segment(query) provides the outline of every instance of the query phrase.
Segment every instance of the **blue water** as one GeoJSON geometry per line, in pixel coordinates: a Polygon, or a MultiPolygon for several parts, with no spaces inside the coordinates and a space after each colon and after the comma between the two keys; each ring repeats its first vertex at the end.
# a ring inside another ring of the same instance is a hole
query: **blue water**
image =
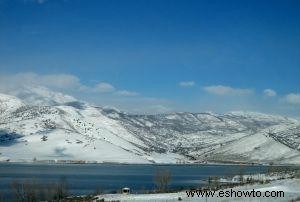
{"type": "MultiPolygon", "coordinates": [[[[32,164],[10,163],[2,163],[0,166],[0,193],[9,193],[12,181],[16,181],[34,180],[35,182],[48,183],[55,182],[62,178],[65,178],[68,184],[69,191],[73,194],[91,194],[97,189],[107,192],[119,191],[123,187],[130,187],[133,192],[140,192],[144,190],[151,190],[155,189],[154,175],[157,170],[166,169],[170,171],[172,175],[170,186],[171,189],[188,188],[194,188],[201,187],[210,176],[225,176],[238,174],[241,166],[235,165],[131,165],[109,164],[32,164]]],[[[249,165],[244,167],[244,172],[249,174],[252,173],[263,173],[269,168],[266,166],[249,165]]]]}

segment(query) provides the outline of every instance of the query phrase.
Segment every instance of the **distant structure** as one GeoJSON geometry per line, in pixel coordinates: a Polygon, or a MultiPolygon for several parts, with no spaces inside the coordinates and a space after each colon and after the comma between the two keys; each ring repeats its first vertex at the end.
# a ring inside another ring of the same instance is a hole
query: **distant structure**
{"type": "Polygon", "coordinates": [[[183,159],[177,159],[176,162],[176,164],[184,164],[189,163],[183,159]]]}
{"type": "Polygon", "coordinates": [[[130,194],[130,188],[124,187],[126,188],[122,188],[122,194],[130,194]]]}

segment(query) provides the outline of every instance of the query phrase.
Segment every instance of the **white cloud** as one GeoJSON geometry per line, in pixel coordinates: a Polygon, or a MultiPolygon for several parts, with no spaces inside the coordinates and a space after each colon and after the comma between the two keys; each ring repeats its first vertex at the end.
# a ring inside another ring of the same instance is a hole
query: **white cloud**
{"type": "Polygon", "coordinates": [[[141,113],[147,112],[148,113],[153,113],[154,109],[149,106],[156,106],[155,111],[163,111],[167,109],[159,106],[170,106],[163,100],[146,98],[133,91],[129,91],[125,89],[121,90],[106,82],[101,82],[93,86],[87,86],[81,83],[80,79],[74,75],[68,74],[40,74],[29,72],[23,72],[25,73],[9,74],[0,74],[0,93],[10,94],[27,100],[35,99],[36,95],[40,97],[41,104],[45,100],[42,98],[48,99],[50,104],[50,100],[58,100],[50,94],[45,95],[48,91],[42,89],[47,89],[51,92],[56,92],[57,95],[65,100],[65,95],[71,95],[81,100],[93,103],[100,106],[111,105],[116,106],[125,111],[135,111],[141,113]]]}
{"type": "Polygon", "coordinates": [[[135,92],[126,90],[119,90],[115,88],[112,84],[105,82],[101,82],[93,86],[87,86],[81,83],[79,77],[69,74],[49,74],[43,75],[30,72],[25,73],[12,74],[4,75],[0,75],[0,92],[7,93],[14,91],[26,86],[30,86],[34,87],[43,86],[51,89],[70,93],[71,91],[79,93],[109,93],[113,95],[127,96],[127,97],[139,95],[135,92]]]}
{"type": "Polygon", "coordinates": [[[114,95],[124,96],[128,97],[137,96],[138,94],[137,92],[125,90],[117,90],[112,84],[105,82],[100,82],[102,83],[98,83],[92,90],[93,92],[102,93],[113,93],[114,91],[114,95]]]}
{"type": "Polygon", "coordinates": [[[102,83],[98,83],[94,88],[94,90],[95,92],[106,93],[115,91],[115,88],[112,84],[104,82],[100,82],[102,83]]]}
{"type": "Polygon", "coordinates": [[[213,85],[211,86],[205,86],[203,89],[207,92],[211,94],[220,95],[247,95],[253,93],[253,90],[249,89],[233,88],[229,86],[217,85],[213,85]]]}
{"type": "Polygon", "coordinates": [[[76,90],[87,88],[85,86],[80,83],[80,79],[77,77],[73,75],[67,74],[56,74],[40,75],[35,73],[29,72],[27,73],[20,73],[12,75],[1,75],[0,78],[0,90],[2,89],[3,91],[8,90],[13,90],[19,88],[23,86],[43,86],[51,88],[59,89],[63,89],[76,90]]]}
{"type": "Polygon", "coordinates": [[[276,91],[275,91],[272,89],[265,89],[263,92],[265,96],[270,97],[275,97],[277,95],[276,91]]]}
{"type": "Polygon", "coordinates": [[[300,105],[300,93],[291,93],[285,96],[285,101],[290,104],[296,105],[300,105]]]}
{"type": "Polygon", "coordinates": [[[195,82],[193,81],[181,81],[179,84],[179,86],[184,87],[191,87],[195,85],[195,82]]]}
{"type": "Polygon", "coordinates": [[[139,93],[125,90],[120,90],[122,91],[117,91],[116,95],[117,93],[117,95],[126,96],[137,96],[138,94],[139,93]]]}
{"type": "Polygon", "coordinates": [[[47,75],[43,76],[37,75],[38,76],[37,81],[38,79],[39,83],[46,85],[51,85],[52,87],[61,88],[77,88],[82,87],[82,83],[81,85],[79,78],[73,75],[63,74],[54,74],[52,75],[47,75]]]}

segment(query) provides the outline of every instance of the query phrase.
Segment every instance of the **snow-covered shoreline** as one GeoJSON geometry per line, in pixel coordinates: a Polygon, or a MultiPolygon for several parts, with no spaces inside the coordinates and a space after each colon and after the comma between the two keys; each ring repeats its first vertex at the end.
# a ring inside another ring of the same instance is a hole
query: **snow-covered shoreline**
{"type": "Polygon", "coordinates": [[[220,191],[253,191],[251,190],[259,191],[263,193],[267,191],[271,192],[274,191],[284,191],[284,197],[273,197],[269,198],[263,197],[257,198],[259,197],[226,197],[222,198],[218,197],[201,197],[196,196],[192,197],[188,197],[186,191],[182,191],[174,193],[167,193],[145,194],[128,194],[130,195],[122,194],[108,194],[100,195],[96,196],[95,201],[99,200],[104,199],[104,201],[118,201],[122,202],[133,201],[143,201],[168,202],[179,201],[179,199],[183,201],[259,201],[288,201],[292,200],[297,199],[299,200],[300,194],[300,179],[284,179],[280,180],[274,180],[267,184],[258,184],[238,186],[231,189],[227,189],[219,190],[215,192],[215,196],[217,196],[220,191]]]}
{"type": "Polygon", "coordinates": [[[122,202],[133,201],[154,201],[161,202],[166,201],[170,202],[177,201],[242,201],[281,201],[300,200],[300,174],[298,169],[293,171],[286,171],[272,172],[267,174],[263,173],[229,176],[217,179],[218,183],[223,182],[225,186],[220,186],[216,188],[214,183],[212,187],[208,185],[202,188],[202,191],[215,191],[213,197],[210,195],[206,197],[194,193],[193,197],[190,195],[191,191],[195,191],[195,189],[189,190],[184,190],[166,193],[135,194],[104,194],[96,196],[95,201],[100,199],[106,201],[118,201],[122,202]],[[251,192],[260,192],[262,197],[243,195],[242,197],[238,197],[234,194],[226,197],[221,197],[220,192],[224,193],[251,192]],[[265,193],[273,193],[278,193],[277,197],[266,197],[265,193]]]}

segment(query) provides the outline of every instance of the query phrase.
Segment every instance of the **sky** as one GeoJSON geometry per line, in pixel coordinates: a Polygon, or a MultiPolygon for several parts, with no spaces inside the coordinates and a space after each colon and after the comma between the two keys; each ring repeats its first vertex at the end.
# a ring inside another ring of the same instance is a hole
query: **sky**
{"type": "Polygon", "coordinates": [[[72,0],[0,0],[0,92],[10,93],[12,86],[16,87],[32,83],[70,94],[78,98],[102,106],[108,106],[135,113],[161,113],[179,111],[201,112],[206,111],[221,113],[239,110],[254,111],[300,117],[300,1],[294,0],[188,0],[72,0]]]}

